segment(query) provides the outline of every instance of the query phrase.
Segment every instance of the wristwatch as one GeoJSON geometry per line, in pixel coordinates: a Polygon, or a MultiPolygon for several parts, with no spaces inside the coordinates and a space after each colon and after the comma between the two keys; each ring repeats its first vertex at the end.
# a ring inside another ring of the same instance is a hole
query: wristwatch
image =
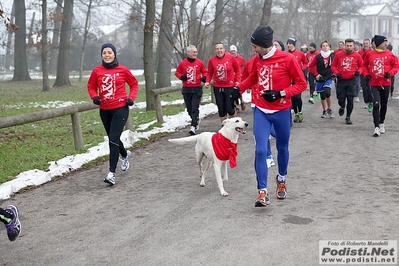
{"type": "Polygon", "coordinates": [[[282,98],[286,97],[286,93],[285,90],[282,90],[281,89],[280,94],[282,98]]]}

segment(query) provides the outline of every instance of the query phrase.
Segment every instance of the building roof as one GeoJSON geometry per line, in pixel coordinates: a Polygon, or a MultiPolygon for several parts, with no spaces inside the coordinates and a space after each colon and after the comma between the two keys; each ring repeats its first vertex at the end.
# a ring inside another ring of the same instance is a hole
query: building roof
{"type": "Polygon", "coordinates": [[[370,16],[377,15],[385,8],[386,4],[377,4],[375,5],[367,5],[363,6],[363,8],[359,10],[359,14],[365,16],[370,16]]]}

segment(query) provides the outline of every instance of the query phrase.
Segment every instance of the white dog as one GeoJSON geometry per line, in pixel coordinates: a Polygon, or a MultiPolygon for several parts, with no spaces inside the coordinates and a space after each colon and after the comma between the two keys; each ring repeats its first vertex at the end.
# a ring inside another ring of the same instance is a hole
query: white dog
{"type": "Polygon", "coordinates": [[[192,136],[175,139],[169,139],[170,142],[178,144],[196,143],[195,148],[197,162],[200,168],[200,186],[205,186],[205,174],[213,164],[214,166],[215,174],[218,187],[222,196],[228,196],[228,193],[224,190],[223,181],[228,180],[227,165],[229,161],[232,168],[236,166],[237,144],[239,134],[245,134],[245,130],[248,126],[248,123],[244,121],[239,117],[235,117],[233,118],[227,119],[222,122],[222,128],[217,132],[204,132],[200,134],[192,136]],[[204,163],[203,161],[204,157],[208,159],[204,163]]]}

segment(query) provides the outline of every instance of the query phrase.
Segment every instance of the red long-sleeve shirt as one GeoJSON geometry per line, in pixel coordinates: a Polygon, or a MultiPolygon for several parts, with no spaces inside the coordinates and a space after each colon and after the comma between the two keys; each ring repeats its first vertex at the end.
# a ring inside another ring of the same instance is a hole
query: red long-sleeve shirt
{"type": "Polygon", "coordinates": [[[296,60],[298,61],[299,65],[303,71],[304,70],[307,69],[308,65],[308,61],[305,55],[302,51],[296,50],[293,51],[289,51],[287,52],[295,56],[296,60]]]}
{"type": "Polygon", "coordinates": [[[335,55],[331,65],[331,67],[333,74],[341,74],[343,80],[346,80],[355,78],[354,72],[359,71],[362,65],[363,61],[360,54],[356,52],[352,52],[351,54],[347,54],[344,50],[343,52],[339,52],[335,55]]]}
{"type": "Polygon", "coordinates": [[[190,62],[186,57],[185,59],[181,61],[176,70],[175,75],[179,80],[183,74],[187,74],[187,80],[183,80],[183,86],[186,87],[196,87],[201,86],[201,82],[200,78],[203,76],[206,76],[207,72],[206,68],[202,60],[201,60],[197,58],[192,62],[190,62]]]}
{"type": "Polygon", "coordinates": [[[361,70],[361,73],[365,76],[370,75],[370,79],[369,84],[371,86],[391,86],[391,78],[385,78],[384,75],[388,72],[392,77],[398,72],[399,66],[398,58],[394,54],[388,50],[380,51],[375,50],[371,50],[366,53],[361,70]]]}
{"type": "Polygon", "coordinates": [[[236,59],[241,70],[242,71],[243,71],[246,64],[246,61],[244,57],[240,55],[238,55],[234,58],[236,59]]]}
{"type": "MultiPolygon", "coordinates": [[[[312,71],[311,66],[311,64],[314,59],[315,59],[316,55],[318,55],[320,52],[317,50],[316,49],[314,53],[308,52],[306,55],[306,56],[308,63],[308,68],[310,69],[308,69],[310,73],[313,73],[313,71],[316,71],[314,70],[312,71]]],[[[316,68],[316,65],[312,65],[314,67],[312,68],[316,68]]]]}
{"type": "Polygon", "coordinates": [[[223,57],[214,56],[209,59],[208,66],[208,71],[206,77],[206,82],[210,82],[213,76],[214,81],[213,86],[215,87],[219,87],[223,88],[228,87],[233,87],[237,83],[241,81],[241,71],[237,61],[230,53],[225,53],[223,57]]]}
{"type": "Polygon", "coordinates": [[[127,98],[131,98],[134,102],[138,92],[138,82],[131,72],[126,66],[120,65],[116,67],[109,69],[105,68],[102,64],[94,68],[89,78],[87,86],[88,88],[88,92],[92,100],[95,96],[99,96],[101,101],[100,109],[107,110],[114,109],[122,107],[126,105],[127,98]],[[129,85],[130,89],[129,96],[126,92],[125,83],[129,85]]]}
{"type": "Polygon", "coordinates": [[[258,107],[261,108],[272,111],[277,111],[289,109],[292,105],[291,101],[291,97],[306,90],[307,84],[300,66],[294,55],[278,50],[276,50],[272,56],[266,59],[256,56],[252,65],[250,75],[238,85],[242,94],[248,88],[252,87],[252,103],[258,107]],[[284,90],[286,93],[286,97],[278,99],[273,102],[267,102],[261,95],[263,94],[263,90],[272,90],[279,91],[284,90]],[[295,84],[291,85],[292,80],[295,84]]]}

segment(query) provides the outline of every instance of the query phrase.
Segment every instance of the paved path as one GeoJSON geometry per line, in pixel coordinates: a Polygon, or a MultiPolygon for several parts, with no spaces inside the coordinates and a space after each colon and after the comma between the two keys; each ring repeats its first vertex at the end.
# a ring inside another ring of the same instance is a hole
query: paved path
{"type": "MultiPolygon", "coordinates": [[[[303,123],[295,123],[292,129],[288,183],[288,198],[282,202],[272,198],[272,204],[265,208],[255,208],[254,203],[257,193],[253,166],[254,154],[254,144],[251,125],[246,135],[240,137],[238,149],[238,167],[229,170],[230,180],[224,184],[229,197],[220,197],[213,172],[209,173],[206,187],[200,187],[197,167],[195,163],[194,146],[175,146],[166,140],[187,135],[187,128],[164,137],[146,146],[132,151],[131,168],[126,172],[117,171],[117,184],[112,188],[101,181],[107,172],[108,163],[102,163],[88,169],[78,171],[64,178],[20,194],[1,203],[3,207],[12,202],[20,207],[23,231],[17,242],[9,242],[3,229],[0,251],[0,265],[227,265],[318,265],[319,240],[362,240],[399,239],[399,165],[399,99],[390,101],[386,122],[387,133],[377,138],[372,137],[373,130],[372,117],[363,107],[364,103],[356,103],[352,118],[353,125],[345,125],[344,118],[338,116],[336,99],[334,102],[335,119],[322,119],[319,100],[315,105],[308,104],[307,92],[303,94],[305,119],[303,123]]],[[[218,118],[213,116],[203,120],[201,131],[218,131],[218,118]]],[[[250,108],[240,115],[252,124],[250,108]]],[[[272,177],[277,173],[277,167],[273,167],[268,171],[272,177]]],[[[276,185],[269,179],[269,188],[272,192],[276,185]]]]}

